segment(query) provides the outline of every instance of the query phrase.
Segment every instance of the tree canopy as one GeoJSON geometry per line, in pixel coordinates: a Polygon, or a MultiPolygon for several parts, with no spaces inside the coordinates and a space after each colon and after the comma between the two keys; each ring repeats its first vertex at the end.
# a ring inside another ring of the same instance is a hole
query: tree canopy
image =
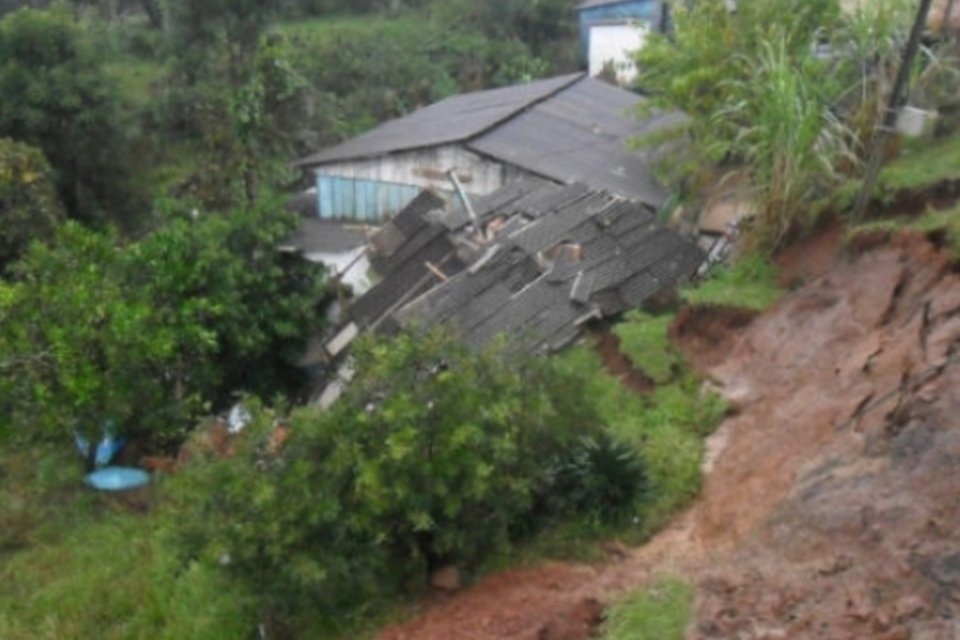
{"type": "Polygon", "coordinates": [[[60,198],[70,216],[89,222],[118,221],[136,213],[125,157],[124,135],[119,126],[116,88],[104,71],[101,57],[96,47],[85,36],[69,12],[61,8],[45,11],[22,9],[0,19],[0,96],[0,135],[38,147],[50,162],[60,198]]]}

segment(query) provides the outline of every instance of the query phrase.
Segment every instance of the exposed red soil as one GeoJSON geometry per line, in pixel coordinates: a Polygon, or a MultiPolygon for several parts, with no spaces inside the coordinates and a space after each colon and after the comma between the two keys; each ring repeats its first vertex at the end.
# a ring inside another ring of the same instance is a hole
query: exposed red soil
{"type": "Polygon", "coordinates": [[[683,307],[669,328],[670,338],[679,348],[688,362],[699,371],[704,371],[723,362],[735,345],[730,336],[742,332],[759,314],[750,310],[728,307],[683,307]]]}
{"type": "Polygon", "coordinates": [[[591,338],[595,348],[600,355],[604,365],[608,372],[633,392],[643,395],[651,393],[655,386],[654,381],[633,366],[628,357],[621,351],[619,338],[606,327],[595,330],[591,338]]]}
{"type": "Polygon", "coordinates": [[[832,222],[818,232],[807,236],[785,248],[776,258],[779,275],[780,285],[786,288],[793,288],[826,275],[833,267],[842,247],[844,232],[843,226],[837,222],[832,222]]]}
{"type": "MultiPolygon", "coordinates": [[[[740,409],[710,438],[704,489],[696,504],[650,543],[601,566],[555,564],[492,575],[460,593],[427,603],[417,620],[384,631],[384,640],[589,638],[595,617],[590,602],[607,603],[660,572],[679,573],[696,585],[695,613],[687,638],[783,638],[947,640],[960,637],[960,477],[960,278],[930,243],[915,235],[859,256],[829,256],[829,267],[741,329],[704,338],[692,329],[729,327],[729,319],[687,318],[687,334],[678,334],[685,351],[710,344],[711,356],[699,360],[705,372],[740,409]]],[[[822,259],[811,250],[795,260],[809,275],[822,259]]]]}

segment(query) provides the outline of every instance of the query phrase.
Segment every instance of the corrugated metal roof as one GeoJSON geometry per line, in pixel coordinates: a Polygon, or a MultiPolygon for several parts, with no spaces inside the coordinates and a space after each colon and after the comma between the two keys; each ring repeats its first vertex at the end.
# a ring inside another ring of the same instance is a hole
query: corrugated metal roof
{"type": "Polygon", "coordinates": [[[406,116],[390,121],[339,145],[302,159],[296,164],[307,167],[342,161],[370,158],[396,152],[465,141],[482,133],[582,78],[582,72],[533,82],[528,84],[456,95],[420,109],[406,116]]]}
{"type": "Polygon", "coordinates": [[[362,229],[355,226],[351,227],[334,221],[321,220],[316,218],[304,218],[293,235],[283,243],[304,253],[345,253],[363,246],[367,244],[367,239],[362,229]]]}
{"type": "Polygon", "coordinates": [[[678,113],[656,113],[641,120],[636,110],[645,101],[642,97],[590,78],[580,81],[468,143],[469,148],[502,161],[565,184],[583,183],[594,189],[605,189],[659,208],[668,198],[668,191],[659,184],[649,169],[647,156],[627,149],[628,138],[647,135],[681,123],[686,117],[678,113]]]}
{"type": "MultiPolygon", "coordinates": [[[[704,254],[688,240],[656,223],[648,207],[601,191],[586,191],[577,185],[565,188],[547,187],[541,202],[550,209],[538,211],[521,231],[496,238],[486,258],[419,296],[395,312],[394,318],[399,324],[422,328],[451,322],[470,346],[481,347],[502,333],[512,336],[522,348],[534,352],[549,351],[569,343],[580,332],[582,319],[619,313],[695,272],[704,254]],[[580,245],[576,253],[543,251],[567,244],[580,245]]],[[[506,208],[502,213],[516,217],[531,215],[513,210],[516,200],[505,196],[506,208]]],[[[526,193],[521,198],[533,203],[535,194],[526,193]]]]}
{"type": "Polygon", "coordinates": [[[621,4],[628,4],[633,3],[637,0],[584,0],[577,5],[576,10],[581,11],[598,7],[621,4]]]}

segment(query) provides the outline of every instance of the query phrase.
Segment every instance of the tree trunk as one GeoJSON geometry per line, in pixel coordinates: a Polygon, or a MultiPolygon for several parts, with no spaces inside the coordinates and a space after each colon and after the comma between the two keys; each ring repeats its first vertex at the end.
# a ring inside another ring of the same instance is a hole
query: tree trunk
{"type": "Polygon", "coordinates": [[[158,30],[163,28],[164,24],[163,13],[157,1],[158,0],[140,0],[141,5],[148,18],[151,27],[158,30]]]}

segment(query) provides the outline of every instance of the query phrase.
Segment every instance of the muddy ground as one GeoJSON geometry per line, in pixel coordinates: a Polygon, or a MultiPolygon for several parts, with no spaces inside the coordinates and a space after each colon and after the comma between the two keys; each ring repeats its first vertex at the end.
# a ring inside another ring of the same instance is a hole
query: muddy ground
{"type": "Polygon", "coordinates": [[[415,620],[383,631],[383,640],[513,639],[576,640],[593,636],[601,607],[660,573],[680,574],[696,586],[695,614],[687,638],[775,639],[782,638],[960,640],[960,280],[940,253],[926,239],[912,235],[855,256],[844,254],[835,233],[785,257],[796,289],[770,311],[751,320],[735,313],[685,313],[673,331],[683,349],[737,409],[710,440],[703,493],[694,506],[646,546],[612,554],[610,562],[599,566],[556,564],[495,574],[458,593],[429,600],[415,620]]]}

